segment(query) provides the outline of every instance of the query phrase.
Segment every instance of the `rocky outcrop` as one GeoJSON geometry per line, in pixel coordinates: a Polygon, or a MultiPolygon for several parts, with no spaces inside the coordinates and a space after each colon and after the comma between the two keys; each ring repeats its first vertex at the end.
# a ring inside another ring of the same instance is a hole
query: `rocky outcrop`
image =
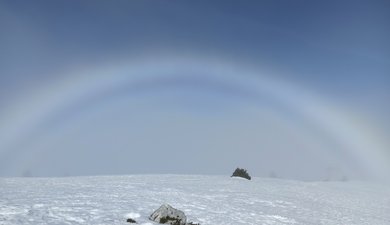
{"type": "Polygon", "coordinates": [[[167,204],[163,204],[165,205],[160,206],[157,210],[153,212],[149,218],[153,221],[158,222],[156,223],[175,225],[186,225],[187,219],[183,211],[178,210],[167,204]]]}
{"type": "Polygon", "coordinates": [[[246,169],[238,168],[233,172],[233,173],[231,177],[241,177],[246,179],[251,180],[251,176],[248,173],[246,169]]]}

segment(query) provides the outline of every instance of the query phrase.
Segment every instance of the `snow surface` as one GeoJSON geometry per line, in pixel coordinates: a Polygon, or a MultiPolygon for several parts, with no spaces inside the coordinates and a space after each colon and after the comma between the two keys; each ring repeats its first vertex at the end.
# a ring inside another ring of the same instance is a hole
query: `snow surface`
{"type": "Polygon", "coordinates": [[[127,224],[126,219],[130,217],[136,220],[139,224],[148,225],[155,225],[147,217],[162,204],[167,203],[178,209],[184,211],[189,221],[198,222],[203,225],[222,225],[235,224],[273,225],[292,224],[315,225],[325,224],[334,225],[357,225],[362,224],[373,225],[390,224],[390,187],[358,182],[304,182],[274,179],[253,178],[251,181],[220,176],[166,175],[137,175],[133,176],[108,176],[53,178],[0,178],[0,224],[57,224],[127,224]]]}

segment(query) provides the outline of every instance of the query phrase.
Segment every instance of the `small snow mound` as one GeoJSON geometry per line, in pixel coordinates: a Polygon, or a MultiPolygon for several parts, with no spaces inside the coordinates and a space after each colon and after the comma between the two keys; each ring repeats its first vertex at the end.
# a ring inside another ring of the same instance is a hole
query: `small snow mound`
{"type": "Polygon", "coordinates": [[[248,181],[248,179],[242,177],[236,176],[232,176],[231,179],[239,180],[243,180],[248,181]]]}
{"type": "Polygon", "coordinates": [[[139,218],[142,216],[138,213],[132,212],[131,213],[127,213],[125,216],[126,218],[130,218],[135,219],[139,218]]]}

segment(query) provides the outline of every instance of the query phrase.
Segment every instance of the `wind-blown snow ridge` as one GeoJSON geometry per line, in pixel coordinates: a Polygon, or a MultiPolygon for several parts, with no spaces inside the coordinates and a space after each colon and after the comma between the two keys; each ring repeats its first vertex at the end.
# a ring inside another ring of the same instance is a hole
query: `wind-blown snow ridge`
{"type": "Polygon", "coordinates": [[[225,225],[234,224],[273,225],[294,224],[312,225],[327,224],[331,225],[344,224],[350,224],[357,225],[362,224],[373,225],[390,224],[390,187],[358,182],[303,182],[272,179],[265,179],[255,178],[251,181],[219,176],[167,175],[137,175],[133,176],[113,176],[50,178],[0,178],[0,225],[17,224],[126,224],[127,217],[132,217],[140,224],[156,224],[148,220],[148,216],[163,203],[167,203],[185,212],[189,220],[204,225],[225,225]]]}

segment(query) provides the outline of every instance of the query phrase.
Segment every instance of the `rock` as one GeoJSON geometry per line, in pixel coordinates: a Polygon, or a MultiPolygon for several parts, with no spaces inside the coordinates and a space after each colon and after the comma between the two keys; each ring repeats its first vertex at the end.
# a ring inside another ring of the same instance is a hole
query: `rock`
{"type": "Polygon", "coordinates": [[[233,173],[231,177],[241,177],[246,179],[251,180],[251,176],[248,173],[246,169],[238,168],[233,172],[233,173]]]}
{"type": "Polygon", "coordinates": [[[134,219],[130,218],[129,219],[128,217],[127,222],[132,223],[136,223],[136,221],[134,219]]]}
{"type": "Polygon", "coordinates": [[[167,204],[165,204],[160,206],[157,210],[153,212],[149,218],[151,220],[162,224],[179,225],[186,225],[187,218],[186,217],[183,211],[178,210],[167,204]]]}

